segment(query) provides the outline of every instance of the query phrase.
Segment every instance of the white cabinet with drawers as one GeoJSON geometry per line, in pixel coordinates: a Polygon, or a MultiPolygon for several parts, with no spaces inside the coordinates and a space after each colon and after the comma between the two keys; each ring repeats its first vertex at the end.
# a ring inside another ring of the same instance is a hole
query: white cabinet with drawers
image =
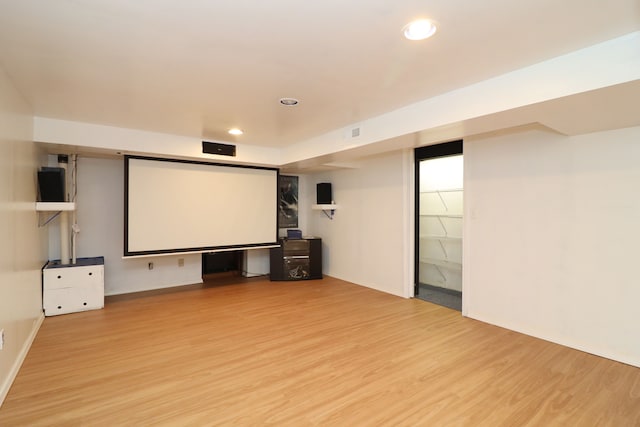
{"type": "Polygon", "coordinates": [[[76,264],[68,264],[62,265],[55,261],[48,262],[43,269],[43,307],[45,315],[49,316],[104,308],[104,257],[95,257],[93,258],[78,258],[76,264]]]}

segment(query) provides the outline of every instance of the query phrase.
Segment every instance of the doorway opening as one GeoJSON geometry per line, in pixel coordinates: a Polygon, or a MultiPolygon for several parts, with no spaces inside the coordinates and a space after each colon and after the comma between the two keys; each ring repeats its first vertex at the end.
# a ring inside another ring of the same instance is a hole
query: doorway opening
{"type": "Polygon", "coordinates": [[[461,311],[462,307],[462,261],[463,197],[463,165],[462,140],[441,144],[415,148],[415,193],[416,206],[415,267],[414,296],[420,299],[461,311]]]}

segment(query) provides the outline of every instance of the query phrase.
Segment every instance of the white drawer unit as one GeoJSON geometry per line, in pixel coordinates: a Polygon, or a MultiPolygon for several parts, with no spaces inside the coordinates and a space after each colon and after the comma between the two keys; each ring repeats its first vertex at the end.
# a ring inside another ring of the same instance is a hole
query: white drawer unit
{"type": "Polygon", "coordinates": [[[104,257],[95,257],[93,258],[78,258],[76,264],[61,264],[55,261],[47,263],[43,269],[43,308],[46,316],[50,316],[104,308],[104,257]]]}

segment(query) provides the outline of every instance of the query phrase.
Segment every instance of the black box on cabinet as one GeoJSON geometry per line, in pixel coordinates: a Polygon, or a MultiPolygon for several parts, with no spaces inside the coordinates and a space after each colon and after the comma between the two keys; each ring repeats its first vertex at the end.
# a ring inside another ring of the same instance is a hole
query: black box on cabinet
{"type": "Polygon", "coordinates": [[[322,246],[321,239],[317,238],[309,238],[305,239],[280,239],[280,247],[270,248],[270,280],[275,281],[288,281],[301,280],[322,279],[322,246]]]}

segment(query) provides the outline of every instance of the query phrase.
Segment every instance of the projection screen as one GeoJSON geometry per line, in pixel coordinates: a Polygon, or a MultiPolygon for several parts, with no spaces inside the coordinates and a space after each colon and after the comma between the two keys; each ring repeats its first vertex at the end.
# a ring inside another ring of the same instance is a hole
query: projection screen
{"type": "Polygon", "coordinates": [[[228,165],[134,156],[125,156],[125,203],[124,256],[135,256],[187,252],[204,252],[229,249],[271,246],[277,244],[278,169],[228,165]]]}

